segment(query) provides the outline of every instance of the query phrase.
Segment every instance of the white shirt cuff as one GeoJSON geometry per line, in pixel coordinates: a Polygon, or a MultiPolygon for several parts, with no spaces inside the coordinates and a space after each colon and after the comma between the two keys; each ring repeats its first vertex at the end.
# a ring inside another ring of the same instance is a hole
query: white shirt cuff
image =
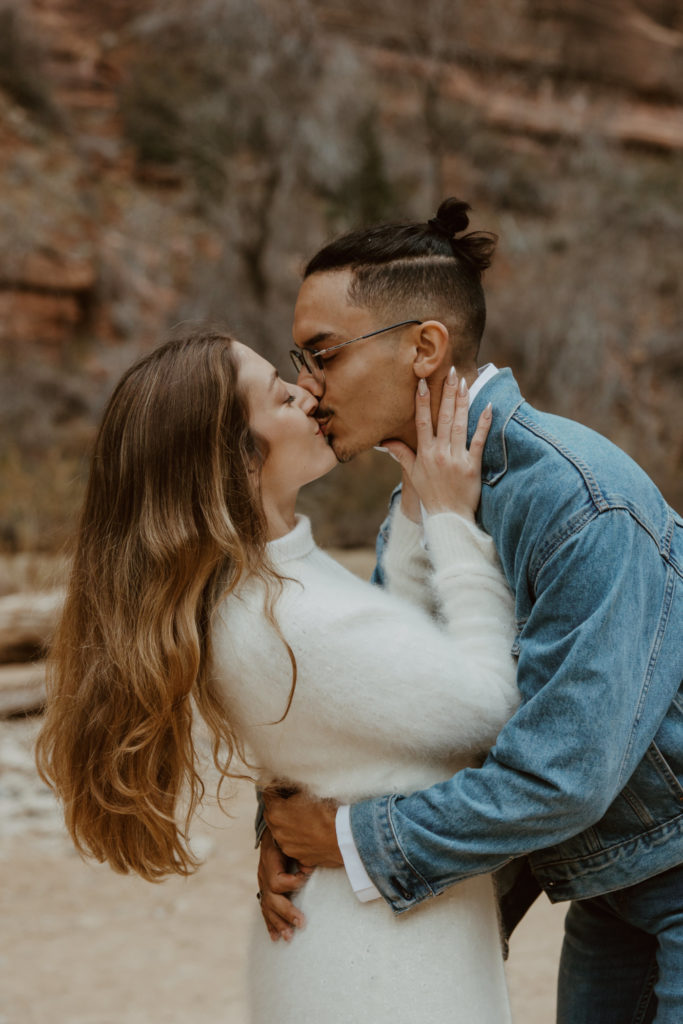
{"type": "Polygon", "coordinates": [[[341,805],[337,811],[335,821],[337,840],[349,881],[355,895],[360,902],[368,902],[382,897],[380,893],[368,875],[357,850],[350,826],[350,805],[341,805]]]}

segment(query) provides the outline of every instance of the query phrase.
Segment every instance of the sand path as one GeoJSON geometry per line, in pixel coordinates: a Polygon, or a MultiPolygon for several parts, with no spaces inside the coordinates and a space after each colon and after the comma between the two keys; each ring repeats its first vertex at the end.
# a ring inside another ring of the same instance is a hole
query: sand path
{"type": "MultiPolygon", "coordinates": [[[[114,874],[109,868],[82,862],[65,836],[54,801],[38,780],[32,767],[31,746],[38,720],[0,722],[0,1024],[246,1024],[243,984],[246,928],[255,907],[255,854],[252,848],[253,793],[247,784],[239,784],[232,805],[234,820],[224,819],[214,807],[195,828],[195,844],[206,860],[200,871],[189,880],[171,879],[158,886],[114,874]]],[[[543,897],[514,935],[508,973],[517,1024],[552,1024],[554,988],[564,908],[551,906],[543,897]]]]}

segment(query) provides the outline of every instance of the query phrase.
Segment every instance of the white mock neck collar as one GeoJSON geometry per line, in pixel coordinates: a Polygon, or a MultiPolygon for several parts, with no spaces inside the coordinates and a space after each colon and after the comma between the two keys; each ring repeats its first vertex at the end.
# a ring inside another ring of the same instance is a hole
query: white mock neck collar
{"type": "Polygon", "coordinates": [[[281,563],[304,557],[312,551],[315,545],[312,533],[310,519],[306,516],[297,514],[295,527],[283,536],[267,543],[267,552],[270,558],[275,562],[281,563]]]}

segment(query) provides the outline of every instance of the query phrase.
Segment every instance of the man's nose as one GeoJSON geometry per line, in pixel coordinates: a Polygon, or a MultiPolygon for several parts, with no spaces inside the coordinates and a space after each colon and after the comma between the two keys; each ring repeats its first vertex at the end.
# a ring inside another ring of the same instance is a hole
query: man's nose
{"type": "Polygon", "coordinates": [[[324,377],[322,380],[303,367],[298,374],[297,381],[298,386],[303,388],[316,398],[319,402],[323,395],[325,390],[325,384],[324,377]]]}
{"type": "Polygon", "coordinates": [[[296,385],[297,392],[296,401],[300,408],[309,416],[314,416],[318,408],[319,403],[317,397],[300,385],[296,385]]]}

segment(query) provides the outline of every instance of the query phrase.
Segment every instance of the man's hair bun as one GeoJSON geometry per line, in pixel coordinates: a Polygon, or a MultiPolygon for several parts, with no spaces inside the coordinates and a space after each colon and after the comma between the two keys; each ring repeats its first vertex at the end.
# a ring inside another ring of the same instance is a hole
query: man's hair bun
{"type": "Polygon", "coordinates": [[[469,262],[480,273],[487,269],[491,263],[497,239],[495,235],[488,232],[475,231],[463,235],[469,225],[468,211],[472,208],[467,203],[454,197],[449,197],[440,204],[436,216],[428,221],[428,235],[437,246],[441,247],[444,240],[448,242],[452,254],[455,258],[469,262]]]}
{"type": "Polygon", "coordinates": [[[450,197],[441,202],[435,217],[429,220],[429,226],[436,232],[449,239],[453,239],[458,234],[466,230],[469,225],[468,212],[471,208],[469,204],[454,197],[450,197]]]}

